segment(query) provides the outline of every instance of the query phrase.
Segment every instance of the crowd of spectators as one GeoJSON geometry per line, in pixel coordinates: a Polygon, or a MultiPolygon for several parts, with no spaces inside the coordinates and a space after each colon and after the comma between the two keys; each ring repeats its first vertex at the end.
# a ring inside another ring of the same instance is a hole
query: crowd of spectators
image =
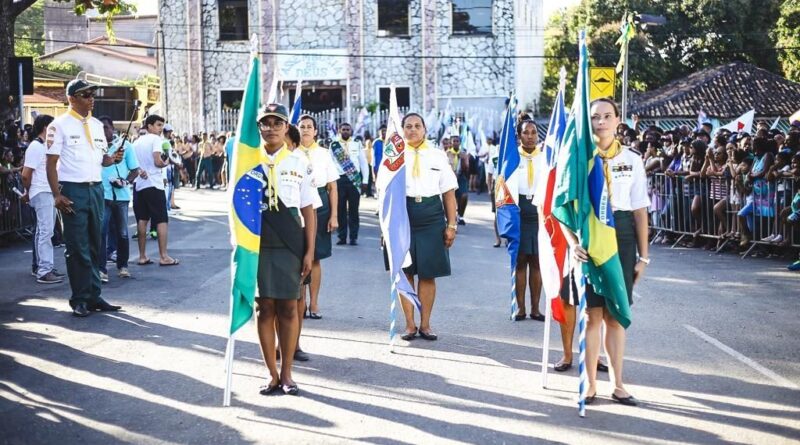
{"type": "MultiPolygon", "coordinates": [[[[648,176],[652,203],[650,212],[654,235],[653,241],[719,251],[731,249],[759,256],[795,256],[800,243],[799,229],[800,209],[800,122],[794,121],[786,133],[763,122],[757,123],[753,134],[745,132],[732,132],[724,128],[715,131],[708,121],[693,129],[685,125],[666,130],[655,126],[643,126],[634,118],[635,129],[621,123],[617,129],[617,135],[621,142],[642,154],[648,176]]],[[[788,267],[792,270],[800,270],[800,262],[796,261],[788,267]]]]}

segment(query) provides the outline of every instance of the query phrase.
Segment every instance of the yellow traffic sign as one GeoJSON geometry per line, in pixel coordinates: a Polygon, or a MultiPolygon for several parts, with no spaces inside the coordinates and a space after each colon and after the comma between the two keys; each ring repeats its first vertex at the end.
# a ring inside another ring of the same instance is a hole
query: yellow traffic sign
{"type": "Polygon", "coordinates": [[[590,100],[592,101],[599,98],[609,97],[613,99],[615,90],[615,67],[592,67],[590,70],[590,100]]]}

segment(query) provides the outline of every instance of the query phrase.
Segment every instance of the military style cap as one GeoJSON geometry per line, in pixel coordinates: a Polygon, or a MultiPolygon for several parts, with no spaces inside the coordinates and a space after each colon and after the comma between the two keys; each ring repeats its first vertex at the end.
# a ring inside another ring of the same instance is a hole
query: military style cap
{"type": "Polygon", "coordinates": [[[74,79],[67,84],[66,91],[67,96],[74,96],[78,93],[85,91],[90,91],[96,90],[99,86],[90,84],[84,80],[80,79],[74,79]]]}
{"type": "Polygon", "coordinates": [[[263,119],[268,116],[274,116],[284,120],[288,122],[288,114],[287,110],[285,106],[281,104],[269,104],[261,108],[258,115],[257,121],[259,122],[263,119]]]}

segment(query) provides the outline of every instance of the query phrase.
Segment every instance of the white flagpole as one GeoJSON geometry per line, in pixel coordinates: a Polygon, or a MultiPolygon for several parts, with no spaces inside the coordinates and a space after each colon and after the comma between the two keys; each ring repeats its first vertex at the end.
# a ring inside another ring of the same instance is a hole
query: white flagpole
{"type": "Polygon", "coordinates": [[[233,335],[230,335],[227,343],[225,359],[225,369],[226,374],[224,394],[223,403],[223,407],[229,407],[231,402],[232,373],[233,360],[235,347],[235,339],[233,335]]]}
{"type": "Polygon", "coordinates": [[[541,378],[542,388],[547,388],[547,381],[549,361],[549,349],[552,314],[551,303],[549,299],[546,299],[545,321],[542,351],[541,378]]]}

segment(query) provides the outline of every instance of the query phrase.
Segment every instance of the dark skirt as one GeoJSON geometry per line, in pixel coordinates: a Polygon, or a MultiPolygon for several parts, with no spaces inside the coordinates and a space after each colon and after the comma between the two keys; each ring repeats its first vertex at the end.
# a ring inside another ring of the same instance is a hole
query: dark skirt
{"type": "MultiPolygon", "coordinates": [[[[302,269],[302,260],[296,254],[291,251],[284,241],[271,230],[262,230],[257,279],[259,297],[284,300],[296,300],[300,298],[301,283],[300,276],[302,269]]],[[[286,209],[284,206],[283,211],[290,211],[295,218],[300,219],[296,209],[286,209]]]]}
{"type": "Polygon", "coordinates": [[[415,198],[407,198],[407,208],[411,231],[410,257],[413,263],[408,267],[403,269],[405,273],[418,276],[423,279],[428,279],[449,276],[451,272],[449,253],[444,246],[444,234],[446,223],[441,197],[437,196],[422,198],[421,202],[416,202],[415,198]]]}
{"type": "Polygon", "coordinates": [[[520,242],[519,253],[526,255],[538,255],[538,215],[537,208],[532,204],[531,200],[527,199],[524,195],[519,195],[520,219],[520,242]]]}
{"type": "Polygon", "coordinates": [[[323,205],[316,210],[317,218],[317,229],[315,247],[315,260],[319,260],[327,258],[332,255],[332,249],[331,234],[328,230],[328,222],[330,218],[331,212],[329,195],[326,187],[319,187],[317,190],[323,205]]]}
{"type": "MultiPolygon", "coordinates": [[[[633,212],[627,211],[615,211],[614,216],[619,256],[627,292],[629,305],[633,306],[633,280],[634,270],[637,260],[637,246],[633,212]]],[[[568,304],[576,306],[579,304],[579,297],[577,289],[573,280],[568,276],[563,280],[561,291],[561,299],[568,304]]],[[[605,298],[601,295],[594,292],[592,287],[588,282],[586,286],[587,296],[587,307],[605,307],[605,298]]]]}

